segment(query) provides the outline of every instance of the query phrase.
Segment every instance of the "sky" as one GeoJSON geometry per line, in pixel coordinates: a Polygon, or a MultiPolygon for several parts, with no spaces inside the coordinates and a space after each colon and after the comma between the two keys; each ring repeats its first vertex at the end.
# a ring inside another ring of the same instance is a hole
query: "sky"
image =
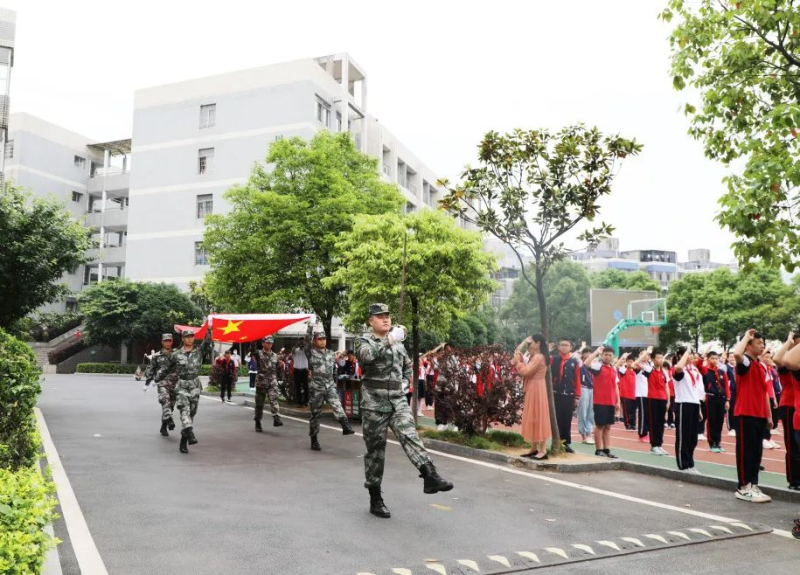
{"type": "Polygon", "coordinates": [[[682,262],[692,248],[711,248],[712,261],[732,262],[731,235],[713,220],[723,190],[724,167],[704,158],[701,145],[687,135],[688,122],[681,111],[689,95],[673,91],[669,71],[669,26],[656,19],[667,0],[581,0],[405,1],[396,3],[356,0],[283,2],[172,0],[123,2],[87,0],[0,0],[0,6],[17,10],[17,43],[11,87],[11,111],[30,113],[99,141],[130,137],[135,89],[213,74],[346,51],[365,69],[368,79],[368,108],[377,118],[438,175],[456,181],[464,166],[475,162],[478,143],[488,130],[558,128],[579,122],[643,143],[643,154],[625,161],[611,195],[602,201],[601,219],[614,225],[622,249],[674,249],[682,262]]]}

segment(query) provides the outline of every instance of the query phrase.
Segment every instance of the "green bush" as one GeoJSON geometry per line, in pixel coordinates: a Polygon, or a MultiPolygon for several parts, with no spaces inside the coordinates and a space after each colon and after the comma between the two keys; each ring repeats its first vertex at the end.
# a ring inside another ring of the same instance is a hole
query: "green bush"
{"type": "Polygon", "coordinates": [[[448,430],[440,431],[425,429],[420,432],[420,436],[483,450],[502,451],[509,447],[531,447],[518,433],[500,431],[493,431],[483,436],[474,436],[470,437],[460,432],[448,430]]]}
{"type": "Polygon", "coordinates": [[[519,433],[507,431],[491,429],[487,431],[487,436],[492,442],[501,444],[508,447],[528,447],[530,446],[519,433]]]}
{"type": "Polygon", "coordinates": [[[104,363],[98,362],[88,362],[86,363],[81,363],[76,366],[76,373],[116,374],[128,374],[133,375],[138,367],[137,364],[104,363]]]}
{"type": "Polygon", "coordinates": [[[38,441],[33,410],[41,389],[39,378],[40,370],[36,363],[35,355],[29,346],[0,329],[0,468],[15,470],[21,467],[29,467],[37,461],[38,441]]]}
{"type": "Polygon", "coordinates": [[[0,573],[14,575],[40,573],[47,550],[59,542],[44,531],[44,527],[53,520],[56,501],[54,497],[55,488],[52,482],[42,477],[36,468],[34,466],[22,468],[15,472],[5,469],[0,469],[0,573]]]}

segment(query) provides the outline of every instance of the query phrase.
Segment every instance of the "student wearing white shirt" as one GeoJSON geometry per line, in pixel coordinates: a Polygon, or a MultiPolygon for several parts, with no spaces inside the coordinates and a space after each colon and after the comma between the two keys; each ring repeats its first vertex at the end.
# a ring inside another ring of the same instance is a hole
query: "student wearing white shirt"
{"type": "Polygon", "coordinates": [[[701,474],[694,466],[694,454],[698,441],[698,431],[702,417],[700,410],[700,396],[705,397],[705,389],[702,376],[697,368],[689,361],[692,356],[688,348],[677,353],[682,357],[674,367],[676,439],[676,460],[678,468],[692,474],[701,474]]]}
{"type": "Polygon", "coordinates": [[[307,406],[309,401],[308,374],[308,361],[305,350],[305,343],[302,341],[294,348],[292,353],[293,361],[293,375],[295,395],[295,401],[298,406],[307,406]]]}
{"type": "Polygon", "coordinates": [[[648,381],[642,370],[638,366],[639,362],[645,361],[649,361],[649,354],[652,348],[649,348],[640,352],[638,359],[633,368],[636,373],[635,382],[635,393],[637,418],[637,431],[640,443],[649,443],[649,423],[647,414],[649,413],[648,392],[648,381]]]}

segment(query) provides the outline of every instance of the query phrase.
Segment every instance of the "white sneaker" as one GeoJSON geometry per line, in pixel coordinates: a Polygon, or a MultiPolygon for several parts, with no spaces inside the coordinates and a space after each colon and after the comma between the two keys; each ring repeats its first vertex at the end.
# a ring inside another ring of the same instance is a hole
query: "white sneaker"
{"type": "Polygon", "coordinates": [[[668,429],[669,427],[668,423],[665,423],[664,426],[665,429],[668,429]]]}
{"type": "Polygon", "coordinates": [[[697,475],[702,475],[702,473],[694,467],[690,467],[692,468],[685,469],[684,472],[688,474],[697,475]]]}
{"type": "Polygon", "coordinates": [[[780,444],[773,441],[770,441],[771,445],[772,445],[772,449],[776,449],[780,448],[780,444]]]}
{"type": "Polygon", "coordinates": [[[740,500],[748,502],[753,502],[753,496],[752,489],[743,487],[738,489],[735,493],[735,497],[740,500]]]}
{"type": "Polygon", "coordinates": [[[760,491],[759,487],[757,485],[753,485],[751,489],[751,493],[752,497],[751,502],[756,503],[765,503],[771,501],[771,497],[767,495],[760,491]]]}
{"type": "Polygon", "coordinates": [[[700,433],[702,434],[698,434],[698,440],[701,441],[707,441],[707,439],[704,433],[700,433]]]}
{"type": "Polygon", "coordinates": [[[652,455],[662,456],[663,454],[660,449],[659,447],[652,447],[650,451],[652,455]]]}
{"type": "Polygon", "coordinates": [[[666,456],[670,455],[669,454],[666,450],[661,447],[657,448],[660,450],[661,455],[666,456]]]}
{"type": "Polygon", "coordinates": [[[774,443],[770,440],[766,439],[762,440],[762,447],[765,449],[773,449],[774,447],[774,443]]]}
{"type": "Polygon", "coordinates": [[[437,431],[443,431],[445,430],[445,426],[443,424],[439,424],[438,426],[437,424],[437,431]]]}
{"type": "Polygon", "coordinates": [[[735,429],[730,429],[727,435],[733,437],[737,436],[736,435],[736,433],[735,429]]]}
{"type": "Polygon", "coordinates": [[[594,441],[593,437],[588,437],[586,441],[587,444],[591,445],[595,445],[595,439],[594,441]]]}

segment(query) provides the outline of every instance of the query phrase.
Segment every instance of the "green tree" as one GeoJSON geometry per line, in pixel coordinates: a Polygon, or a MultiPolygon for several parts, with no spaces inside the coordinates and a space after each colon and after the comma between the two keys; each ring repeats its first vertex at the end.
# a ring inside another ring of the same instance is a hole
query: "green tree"
{"type": "Polygon", "coordinates": [[[662,290],[661,285],[644,271],[628,272],[611,268],[591,274],[590,278],[593,287],[601,289],[617,289],[639,291],[654,291],[660,294],[662,290]]]}
{"type": "Polygon", "coordinates": [[[111,346],[123,343],[129,344],[156,339],[163,333],[173,331],[174,323],[199,325],[203,320],[203,313],[190,299],[188,295],[183,293],[175,286],[170,284],[137,282],[122,279],[94,284],[79,294],[79,300],[84,316],[86,328],[85,338],[89,344],[102,344],[111,346]]]}
{"type": "Polygon", "coordinates": [[[32,199],[29,194],[8,183],[0,197],[0,292],[3,296],[0,300],[0,327],[11,327],[14,322],[23,318],[42,306],[59,300],[71,293],[67,286],[59,283],[64,274],[73,270],[87,261],[85,253],[92,245],[88,228],[79,222],[73,221],[63,205],[53,200],[32,199]]]}
{"type": "Polygon", "coordinates": [[[195,281],[190,281],[188,285],[189,289],[189,298],[202,312],[205,317],[215,311],[222,311],[217,309],[213,301],[212,296],[209,291],[207,286],[204,281],[197,282],[195,281]]]}
{"type": "Polygon", "coordinates": [[[225,195],[232,208],[228,214],[209,216],[203,243],[210,255],[212,269],[207,278],[208,291],[214,302],[232,312],[249,312],[313,310],[329,334],[333,316],[343,312],[347,283],[327,284],[323,281],[340,268],[343,255],[336,243],[351,230],[356,217],[361,214],[399,214],[403,201],[396,186],[383,182],[378,174],[377,161],[356,150],[350,134],[333,134],[322,130],[310,142],[297,138],[279,140],[271,145],[266,161],[272,170],[256,164],[246,185],[232,188],[225,195]]]}
{"type": "MultiPolygon", "coordinates": [[[[554,135],[547,130],[515,131],[505,135],[489,131],[479,146],[479,168],[466,168],[461,183],[451,188],[446,180],[440,183],[450,192],[440,201],[442,207],[477,225],[482,232],[492,234],[512,249],[520,263],[521,279],[536,291],[543,335],[549,339],[549,323],[544,280],[552,264],[566,257],[565,236],[583,224],[594,221],[600,211],[599,201],[610,193],[621,162],[628,156],[638,155],[642,148],[637,142],[616,136],[604,136],[597,128],[589,129],[579,125],[566,128],[554,135]]],[[[611,233],[614,227],[604,223],[586,229],[577,236],[577,241],[593,245],[611,233]]],[[[552,381],[548,370],[546,381],[549,403],[553,444],[560,445],[552,391],[552,381]]]]}
{"type": "Polygon", "coordinates": [[[488,344],[487,329],[482,320],[473,313],[467,315],[464,319],[469,326],[473,336],[473,346],[484,346],[488,344]]]}
{"type": "Polygon", "coordinates": [[[456,349],[468,349],[474,347],[474,337],[468,323],[464,319],[456,318],[451,322],[449,334],[449,340],[456,349]]]}
{"type": "Polygon", "coordinates": [[[734,173],[726,177],[727,191],[720,199],[721,210],[716,219],[738,237],[732,248],[743,266],[755,259],[793,271],[800,253],[800,237],[795,223],[800,215],[800,162],[796,162],[799,146],[797,139],[800,114],[800,12],[795,0],[700,0],[693,2],[670,0],[660,17],[668,22],[676,19],[677,25],[671,35],[673,85],[678,91],[688,87],[701,98],[698,106],[688,102],[684,110],[691,120],[690,135],[703,142],[706,156],[734,167],[734,173]]]}
{"type": "MultiPolygon", "coordinates": [[[[554,264],[544,281],[547,304],[549,331],[552,342],[564,338],[574,341],[588,341],[590,333],[588,317],[588,296],[591,285],[589,276],[583,266],[575,262],[561,261],[554,264]]],[[[536,294],[529,284],[523,281],[516,281],[512,293],[502,311],[501,316],[511,323],[516,344],[527,336],[542,331],[536,294]]]]}
{"type": "Polygon", "coordinates": [[[459,228],[451,218],[440,212],[425,210],[405,216],[360,216],[351,233],[343,236],[337,245],[344,262],[325,285],[349,285],[347,313],[344,318],[347,325],[353,328],[366,323],[369,304],[377,301],[394,302],[400,300],[402,268],[406,265],[405,297],[410,305],[406,309],[410,312],[403,319],[410,318],[414,373],[418,373],[419,329],[443,333],[448,330],[453,317],[477,309],[497,286],[489,275],[496,270],[495,257],[482,250],[482,239],[480,234],[459,228]]]}
{"type": "Polygon", "coordinates": [[[678,342],[690,342],[695,348],[699,348],[700,340],[706,338],[708,322],[713,321],[717,312],[715,308],[715,298],[706,287],[711,274],[690,274],[672,284],[667,298],[668,322],[659,335],[659,341],[662,346],[678,342]]]}

